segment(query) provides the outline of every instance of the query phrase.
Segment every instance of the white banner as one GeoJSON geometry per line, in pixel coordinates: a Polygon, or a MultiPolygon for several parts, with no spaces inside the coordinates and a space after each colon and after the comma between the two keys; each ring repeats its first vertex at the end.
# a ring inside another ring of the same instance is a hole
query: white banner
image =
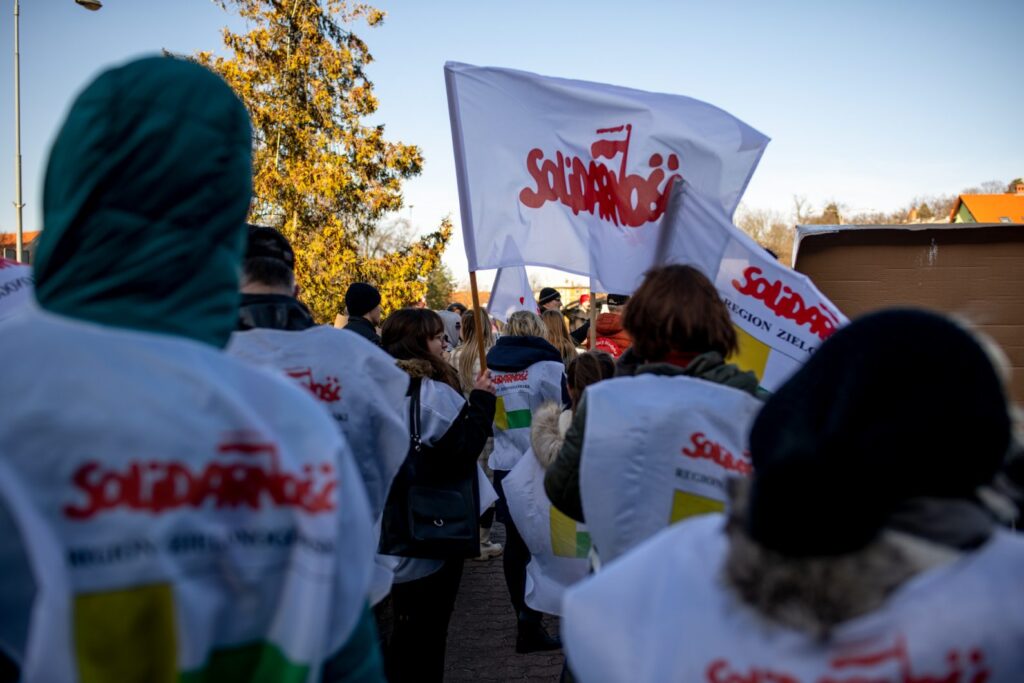
{"type": "Polygon", "coordinates": [[[532,609],[551,614],[561,614],[561,601],[566,589],[586,576],[589,571],[590,536],[586,527],[565,515],[553,507],[544,490],[544,470],[530,448],[502,481],[509,511],[519,532],[530,552],[531,560],[527,567],[525,601],[532,609]]]}
{"type": "Polygon", "coordinates": [[[465,244],[470,271],[516,265],[545,266],[592,277],[597,290],[631,293],[654,261],[661,223],[673,179],[685,178],[731,217],[769,139],[721,109],[689,97],[654,93],[603,84],[543,76],[509,69],[481,67],[449,62],[445,70],[465,244]]]}
{"type": "Polygon", "coordinates": [[[516,311],[524,311],[537,312],[537,306],[527,274],[524,266],[512,266],[499,269],[495,277],[487,307],[488,313],[493,317],[503,322],[507,322],[509,316],[516,311]]]}
{"type": "Polygon", "coordinates": [[[33,288],[33,275],[31,267],[0,257],[0,321],[9,316],[30,300],[33,288]]]}
{"type": "Polygon", "coordinates": [[[600,560],[605,565],[661,529],[689,517],[726,510],[726,478],[732,476],[748,476],[752,470],[747,447],[747,433],[762,403],[745,392],[691,377],[644,375],[607,380],[587,389],[585,439],[581,458],[580,487],[584,515],[600,560]]]}
{"type": "Polygon", "coordinates": [[[750,237],[733,225],[724,212],[686,183],[680,183],[671,194],[671,214],[666,216],[666,242],[663,257],[664,263],[687,263],[701,270],[714,284],[728,307],[740,338],[740,352],[730,360],[744,369],[754,371],[763,387],[773,392],[798,368],[823,341],[848,320],[815,286],[807,276],[781,265],[750,237]]]}

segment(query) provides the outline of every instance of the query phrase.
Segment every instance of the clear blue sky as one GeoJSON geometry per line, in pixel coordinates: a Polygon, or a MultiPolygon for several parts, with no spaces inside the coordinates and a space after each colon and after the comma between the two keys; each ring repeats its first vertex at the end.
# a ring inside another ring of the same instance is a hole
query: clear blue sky
{"type": "MultiPolygon", "coordinates": [[[[458,226],[458,204],[442,69],[446,60],[507,67],[696,97],[722,107],[773,138],[745,196],[744,204],[790,213],[794,194],[805,195],[816,208],[834,198],[852,210],[893,210],[919,195],[950,193],[990,179],[1005,181],[1024,174],[1024,58],[1020,53],[1024,8],[1022,0],[947,1],[770,2],[746,0],[723,2],[565,0],[561,2],[522,0],[515,2],[395,0],[375,3],[389,14],[381,28],[356,27],[377,59],[369,71],[382,107],[374,120],[385,123],[390,138],[422,146],[426,161],[423,175],[406,185],[406,215],[425,231],[450,213],[458,226]]],[[[41,181],[48,149],[72,98],[98,70],[136,55],[167,49],[180,52],[220,48],[219,29],[232,19],[209,0],[106,0],[100,12],[87,12],[68,0],[22,0],[22,113],[26,228],[35,229],[40,225],[41,181]]],[[[14,231],[12,0],[4,0],[0,37],[0,230],[14,231]]],[[[459,278],[466,274],[461,239],[456,240],[445,259],[459,278]]]]}

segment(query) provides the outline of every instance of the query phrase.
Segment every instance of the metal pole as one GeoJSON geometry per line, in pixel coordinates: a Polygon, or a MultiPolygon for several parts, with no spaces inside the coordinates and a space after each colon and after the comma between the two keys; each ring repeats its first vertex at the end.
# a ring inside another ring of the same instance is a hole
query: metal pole
{"type": "Polygon", "coordinates": [[[19,0],[14,0],[14,71],[15,105],[16,151],[16,198],[14,204],[16,208],[16,261],[23,262],[23,228],[22,175],[21,138],[20,127],[20,72],[19,29],[20,5],[19,0]]]}

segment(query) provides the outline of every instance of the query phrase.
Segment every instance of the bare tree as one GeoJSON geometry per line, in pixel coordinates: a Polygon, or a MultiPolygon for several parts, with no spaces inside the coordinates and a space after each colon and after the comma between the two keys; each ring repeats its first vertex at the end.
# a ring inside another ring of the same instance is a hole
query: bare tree
{"type": "Polygon", "coordinates": [[[990,180],[982,183],[980,187],[982,194],[1004,194],[1007,190],[1007,183],[996,180],[990,180]]]}
{"type": "Polygon", "coordinates": [[[808,217],[809,205],[807,198],[803,195],[798,195],[794,194],[793,197],[795,223],[800,224],[805,223],[808,217]]]}
{"type": "Polygon", "coordinates": [[[411,222],[408,218],[397,217],[378,223],[375,230],[363,232],[358,237],[358,245],[362,256],[367,259],[380,258],[389,253],[400,252],[408,248],[417,238],[416,231],[411,222]]]}

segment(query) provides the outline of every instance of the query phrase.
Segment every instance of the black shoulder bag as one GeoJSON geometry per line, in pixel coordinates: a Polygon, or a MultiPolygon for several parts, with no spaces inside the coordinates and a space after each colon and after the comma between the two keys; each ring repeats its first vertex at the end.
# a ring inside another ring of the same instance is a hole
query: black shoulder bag
{"type": "Polygon", "coordinates": [[[412,378],[407,394],[410,398],[410,446],[407,457],[393,481],[384,510],[378,551],[382,554],[421,558],[445,559],[457,557],[476,557],[479,553],[479,533],[478,520],[479,494],[475,464],[468,469],[452,461],[451,455],[420,442],[420,378],[412,378]]]}

